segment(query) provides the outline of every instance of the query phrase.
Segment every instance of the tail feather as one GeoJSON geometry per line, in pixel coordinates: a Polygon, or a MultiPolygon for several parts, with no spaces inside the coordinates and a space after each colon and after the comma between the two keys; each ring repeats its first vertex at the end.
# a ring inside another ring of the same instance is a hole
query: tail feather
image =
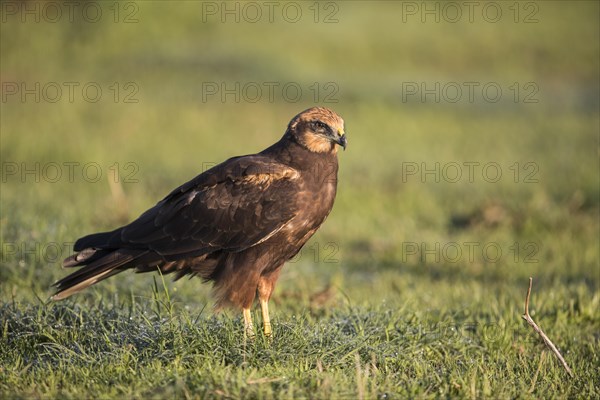
{"type": "Polygon", "coordinates": [[[81,267],[74,272],[55,283],[56,293],[50,298],[55,301],[64,299],[114,275],[129,269],[135,269],[138,273],[159,271],[163,274],[175,273],[175,281],[186,275],[198,275],[206,281],[213,279],[214,272],[219,262],[219,257],[209,257],[207,253],[196,257],[173,260],[169,260],[151,250],[124,248],[98,248],[92,247],[82,249],[77,253],[65,259],[63,263],[63,267],[81,267]]]}
{"type": "Polygon", "coordinates": [[[63,287],[56,285],[58,290],[51,298],[51,300],[56,301],[62,300],[91,286],[111,276],[123,271],[122,269],[111,269],[94,275],[77,283],[72,284],[67,287],[63,287]]]}
{"type": "MultiPolygon", "coordinates": [[[[145,255],[148,251],[144,251],[125,249],[119,249],[110,252],[92,262],[64,278],[58,281],[54,285],[58,291],[52,296],[51,300],[61,300],[111,276],[123,271],[131,266],[129,264],[139,257],[145,255]]],[[[77,260],[77,255],[65,259],[65,265],[71,266],[78,265],[74,263],[86,263],[87,259],[77,260]]],[[[89,252],[89,257],[95,257],[95,252],[89,252]]]]}
{"type": "Polygon", "coordinates": [[[112,249],[107,249],[87,248],[67,258],[63,262],[63,267],[69,268],[74,267],[90,264],[103,257],[115,251],[112,249]]]}

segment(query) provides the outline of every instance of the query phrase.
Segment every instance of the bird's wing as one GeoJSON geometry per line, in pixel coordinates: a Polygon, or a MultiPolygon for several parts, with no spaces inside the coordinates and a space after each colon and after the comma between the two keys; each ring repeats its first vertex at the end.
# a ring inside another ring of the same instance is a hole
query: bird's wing
{"type": "Polygon", "coordinates": [[[176,189],[156,205],[130,224],[110,233],[98,242],[93,235],[80,239],[75,247],[79,250],[89,247],[122,247],[152,250],[168,260],[199,255],[218,250],[240,251],[266,240],[277,232],[295,216],[298,210],[295,199],[299,189],[299,173],[294,169],[262,155],[253,155],[234,158],[212,168],[176,189]]]}

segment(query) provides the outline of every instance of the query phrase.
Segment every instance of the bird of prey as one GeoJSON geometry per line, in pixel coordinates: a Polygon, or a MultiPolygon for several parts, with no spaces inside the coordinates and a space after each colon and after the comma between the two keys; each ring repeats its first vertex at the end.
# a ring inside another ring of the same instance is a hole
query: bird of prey
{"type": "Polygon", "coordinates": [[[261,306],[264,334],[270,336],[272,332],[268,310],[268,302],[284,263],[296,255],[324,221],[332,209],[336,194],[338,165],[337,146],[347,148],[343,119],[330,109],[315,107],[301,112],[290,121],[282,139],[259,153],[231,158],[202,173],[173,191],[131,223],[112,231],[88,235],[77,240],[74,246],[75,254],[65,259],[62,266],[81,268],[55,283],[56,291],[52,299],[61,300],[109,277],[129,269],[139,272],[159,271],[164,274],[175,273],[175,280],[187,275],[200,277],[205,281],[213,281],[216,307],[231,306],[243,309],[245,334],[254,335],[250,310],[257,294],[261,306]]]}

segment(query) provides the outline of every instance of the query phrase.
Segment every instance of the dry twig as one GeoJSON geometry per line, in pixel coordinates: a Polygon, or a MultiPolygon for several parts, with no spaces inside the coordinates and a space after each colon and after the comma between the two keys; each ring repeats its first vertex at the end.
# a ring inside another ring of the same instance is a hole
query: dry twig
{"type": "Polygon", "coordinates": [[[532,285],[532,279],[530,276],[529,281],[529,286],[525,302],[525,312],[522,317],[540,336],[548,348],[556,355],[571,378],[575,377],[574,376],[572,371],[559,351],[556,347],[538,325],[534,322],[529,313],[529,303],[532,285]]]}

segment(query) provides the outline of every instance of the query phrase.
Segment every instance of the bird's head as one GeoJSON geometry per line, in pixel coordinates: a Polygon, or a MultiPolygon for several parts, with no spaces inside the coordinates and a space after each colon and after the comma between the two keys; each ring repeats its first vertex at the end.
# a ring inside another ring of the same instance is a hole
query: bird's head
{"type": "Polygon", "coordinates": [[[313,152],[322,153],[336,153],[337,149],[336,144],[342,146],[345,150],[347,143],[343,119],[332,110],[322,107],[314,107],[306,110],[298,114],[290,121],[286,134],[291,136],[294,140],[302,146],[313,152]]]}

